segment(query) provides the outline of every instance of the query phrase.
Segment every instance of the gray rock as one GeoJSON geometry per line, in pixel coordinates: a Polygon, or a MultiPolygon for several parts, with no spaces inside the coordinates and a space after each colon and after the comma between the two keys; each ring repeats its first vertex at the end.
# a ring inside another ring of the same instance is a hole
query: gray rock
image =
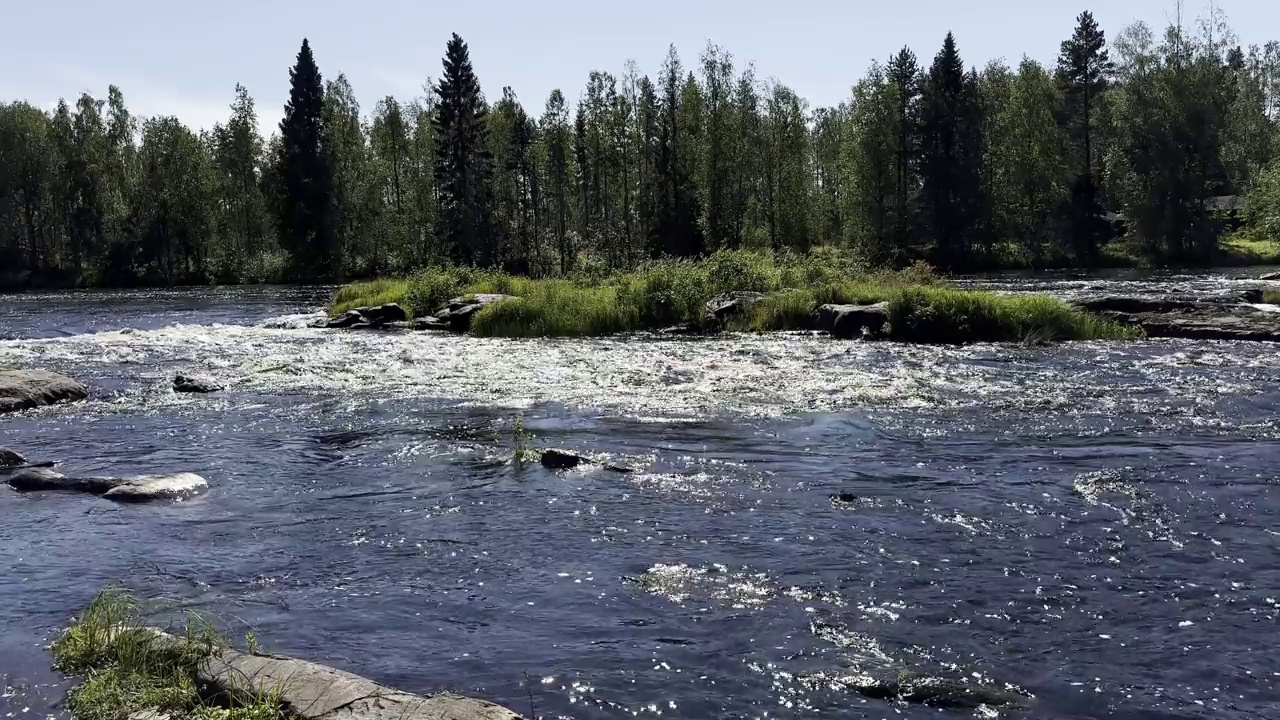
{"type": "Polygon", "coordinates": [[[27,459],[20,454],[7,448],[0,447],[0,468],[14,467],[27,464],[27,459]]]}
{"type": "Polygon", "coordinates": [[[449,304],[435,313],[434,318],[437,323],[443,323],[451,330],[455,332],[465,332],[469,330],[475,314],[490,305],[515,298],[513,296],[502,294],[491,294],[481,293],[452,299],[449,304]]]}
{"type": "Polygon", "coordinates": [[[329,320],[325,325],[326,328],[336,329],[349,328],[363,321],[364,318],[360,311],[355,309],[349,310],[337,317],[329,320]]]}
{"type": "Polygon", "coordinates": [[[889,319],[888,304],[883,302],[871,305],[844,305],[830,304],[821,306],[814,312],[814,321],[817,329],[828,332],[834,337],[845,339],[857,339],[866,336],[875,337],[882,333],[889,319]]]}
{"type": "Polygon", "coordinates": [[[196,377],[179,374],[175,376],[173,383],[173,391],[177,393],[199,393],[204,394],[217,392],[223,390],[223,387],[206,378],[196,377]]]}
{"type": "Polygon", "coordinates": [[[1257,279],[1264,281],[1275,281],[1280,280],[1280,272],[1273,272],[1261,276],[1257,279]]]}
{"type": "Polygon", "coordinates": [[[18,411],[63,402],[82,400],[88,397],[88,389],[82,384],[63,375],[43,370],[0,370],[0,413],[18,411]]]}
{"type": "Polygon", "coordinates": [[[286,714],[305,720],[520,720],[520,716],[508,709],[489,702],[448,693],[420,696],[384,686],[366,678],[315,663],[288,657],[227,650],[208,659],[198,671],[198,681],[213,699],[234,698],[244,703],[269,694],[278,698],[286,714]]]}
{"type": "Polygon", "coordinates": [[[722,325],[733,318],[746,315],[750,309],[765,298],[765,294],[759,292],[739,291],[717,295],[706,302],[706,313],[705,318],[708,323],[722,325]]]}
{"type": "Polygon", "coordinates": [[[427,317],[417,318],[411,323],[410,328],[416,331],[426,331],[431,330],[446,331],[450,329],[449,323],[432,316],[425,316],[427,317]]]}
{"type": "Polygon", "coordinates": [[[165,499],[184,499],[207,491],[208,483],[204,478],[193,473],[179,473],[170,475],[154,476],[139,476],[123,478],[103,494],[104,498],[119,502],[137,503],[165,499]]]}
{"type": "Polygon", "coordinates": [[[1158,297],[1126,296],[1102,296],[1076,300],[1072,303],[1081,309],[1095,313],[1115,312],[1126,313],[1164,313],[1205,309],[1213,305],[1201,300],[1162,296],[1158,297]]]}
{"type": "Polygon", "coordinates": [[[128,720],[174,720],[173,715],[158,708],[150,708],[143,710],[137,711],[129,715],[128,720]]]}

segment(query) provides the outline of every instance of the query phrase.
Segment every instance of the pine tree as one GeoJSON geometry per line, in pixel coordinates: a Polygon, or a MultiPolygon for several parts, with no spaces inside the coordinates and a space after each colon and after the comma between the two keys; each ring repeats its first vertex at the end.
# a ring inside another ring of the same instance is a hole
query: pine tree
{"type": "Polygon", "coordinates": [[[923,91],[921,133],[922,218],[935,243],[935,260],[942,267],[951,269],[969,266],[973,259],[972,250],[982,223],[983,207],[981,175],[981,119],[975,74],[966,74],[952,34],[948,33],[942,49],[935,58],[923,91]]]}
{"type": "Polygon", "coordinates": [[[689,90],[676,50],[672,45],[663,68],[662,86],[663,94],[660,111],[656,179],[658,198],[651,247],[664,254],[682,257],[699,256],[703,251],[703,239],[698,224],[697,200],[689,170],[690,166],[688,155],[693,149],[692,138],[688,137],[693,129],[693,118],[701,113],[685,107],[686,102],[696,98],[689,90]]]}
{"type": "Polygon", "coordinates": [[[886,72],[886,82],[895,99],[893,144],[894,176],[892,192],[892,208],[893,246],[891,254],[902,260],[912,251],[912,231],[915,224],[913,206],[919,187],[920,99],[922,79],[916,55],[908,47],[903,47],[889,62],[886,72]]]}
{"type": "Polygon", "coordinates": [[[455,32],[448,44],[443,64],[444,73],[435,90],[439,100],[436,122],[438,148],[437,173],[441,196],[442,236],[454,260],[461,263],[491,266],[498,260],[492,233],[490,186],[491,160],[489,152],[486,124],[487,108],[471,64],[467,44],[455,32]]]}
{"type": "Polygon", "coordinates": [[[554,238],[560,273],[565,275],[571,269],[572,249],[569,233],[571,187],[569,166],[570,154],[570,135],[567,106],[562,92],[557,89],[550,93],[540,125],[546,148],[545,156],[546,166],[544,173],[552,230],[554,238]]]}
{"type": "Polygon", "coordinates": [[[322,143],[324,98],[322,79],[308,41],[304,39],[295,65],[290,71],[291,85],[290,98],[280,125],[281,144],[280,171],[283,187],[279,219],[280,244],[290,254],[291,272],[294,277],[312,280],[333,278],[339,274],[339,260],[331,217],[333,191],[329,161],[322,143]]]}
{"type": "Polygon", "coordinates": [[[1062,43],[1057,70],[1057,78],[1065,98],[1064,125],[1079,155],[1079,172],[1072,180],[1067,216],[1070,240],[1078,262],[1091,264],[1096,258],[1098,247],[1106,231],[1099,189],[1094,177],[1094,127],[1100,114],[1101,99],[1106,90],[1109,76],[1114,70],[1106,45],[1105,35],[1090,12],[1085,11],[1077,19],[1078,25],[1072,37],[1062,43]]]}

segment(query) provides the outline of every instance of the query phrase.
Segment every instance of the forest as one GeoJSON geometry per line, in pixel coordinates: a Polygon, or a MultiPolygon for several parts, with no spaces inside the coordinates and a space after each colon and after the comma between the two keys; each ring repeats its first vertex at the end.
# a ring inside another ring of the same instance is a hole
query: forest
{"type": "Polygon", "coordinates": [[[619,74],[592,70],[576,101],[555,89],[540,107],[527,109],[511,87],[485,95],[464,42],[456,33],[447,44],[441,73],[418,99],[383,98],[365,113],[344,74],[325,79],[305,39],[289,73],[291,94],[277,131],[263,138],[253,97],[238,85],[226,121],[197,132],[175,117],[134,117],[118,87],[46,110],[21,101],[0,105],[0,288],[332,281],[407,274],[429,267],[464,265],[535,277],[634,270],[656,259],[701,257],[718,251],[746,249],[796,254],[829,247],[878,267],[903,267],[922,260],[948,273],[1007,267],[1093,267],[1106,264],[1205,265],[1219,261],[1229,243],[1264,245],[1280,238],[1280,42],[1241,48],[1219,9],[1191,22],[1179,17],[1159,33],[1140,21],[1109,37],[1088,11],[1069,29],[1051,67],[1030,58],[968,67],[952,34],[925,60],[908,47],[866,69],[844,103],[815,109],[779,80],[765,79],[712,43],[688,66],[671,47],[654,78],[629,61],[619,74]]]}

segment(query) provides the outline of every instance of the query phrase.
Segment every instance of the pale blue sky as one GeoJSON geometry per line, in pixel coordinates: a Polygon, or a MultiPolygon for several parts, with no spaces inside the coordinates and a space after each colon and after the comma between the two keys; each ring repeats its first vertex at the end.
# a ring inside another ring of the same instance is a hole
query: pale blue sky
{"type": "MultiPolygon", "coordinates": [[[[624,3],[579,0],[438,2],[434,0],[223,0],[204,4],[178,0],[49,0],[9,3],[3,12],[4,33],[0,54],[0,99],[25,99],[45,107],[86,90],[103,97],[109,82],[119,85],[136,115],[174,114],[196,128],[224,119],[237,81],[246,85],[257,102],[264,131],[273,129],[287,95],[287,72],[303,36],[309,36],[325,78],[346,73],[367,113],[383,95],[420,96],[425,78],[438,76],[446,39],[456,30],[467,40],[485,94],[495,99],[505,84],[513,87],[531,114],[540,114],[548,92],[556,86],[576,101],[592,68],[620,73],[627,58],[636,60],[642,72],[655,73],[670,43],[676,44],[686,65],[693,64],[709,39],[729,50],[738,62],[754,61],[760,78],[776,77],[818,107],[842,101],[873,58],[884,59],[906,43],[927,63],[948,30],[955,31],[964,60],[973,66],[1001,56],[1014,63],[1024,54],[1050,63],[1087,0],[858,1],[848,0],[646,0],[624,3]]],[[[1280,0],[1218,0],[1244,45],[1280,38],[1280,0]]],[[[1101,0],[1091,7],[1109,38],[1136,19],[1161,27],[1173,16],[1174,0],[1101,0]]],[[[1194,19],[1205,7],[1191,0],[1185,14],[1194,19]]]]}

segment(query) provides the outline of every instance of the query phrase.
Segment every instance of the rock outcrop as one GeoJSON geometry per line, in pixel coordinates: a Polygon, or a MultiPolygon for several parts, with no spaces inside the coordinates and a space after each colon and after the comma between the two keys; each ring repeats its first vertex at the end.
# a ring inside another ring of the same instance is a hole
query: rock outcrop
{"type": "Polygon", "coordinates": [[[324,327],[333,328],[375,329],[385,327],[393,323],[402,323],[408,321],[408,314],[398,303],[388,303],[383,305],[371,307],[363,307],[350,310],[328,321],[324,327]]]}
{"type": "Polygon", "coordinates": [[[42,370],[2,370],[0,374],[0,413],[12,412],[64,402],[81,400],[88,397],[88,390],[86,386],[64,375],[42,370]]]}
{"type": "Polygon", "coordinates": [[[28,468],[13,475],[6,481],[12,489],[21,492],[30,492],[54,490],[81,492],[99,496],[119,502],[146,502],[164,499],[180,499],[200,494],[208,489],[207,480],[193,473],[152,476],[137,476],[118,478],[101,478],[97,477],[73,478],[47,468],[28,468]]]}
{"type": "Polygon", "coordinates": [[[1205,340],[1224,340],[1280,342],[1280,313],[1269,313],[1246,305],[1242,306],[1213,307],[1175,312],[1124,313],[1118,312],[1102,313],[1106,317],[1121,322],[1140,326],[1148,337],[1205,340]]]}
{"type": "Polygon", "coordinates": [[[813,321],[816,329],[830,333],[834,337],[842,339],[857,339],[865,337],[877,337],[881,335],[889,319],[888,304],[884,302],[870,305],[845,305],[829,304],[820,306],[815,312],[813,321]]]}
{"type": "Polygon", "coordinates": [[[26,458],[20,454],[7,448],[0,447],[0,468],[9,468],[24,465],[28,462],[26,458]]]}
{"type": "Polygon", "coordinates": [[[173,381],[173,391],[177,393],[192,393],[205,394],[217,392],[224,390],[222,386],[206,378],[177,374],[173,381]]]}

